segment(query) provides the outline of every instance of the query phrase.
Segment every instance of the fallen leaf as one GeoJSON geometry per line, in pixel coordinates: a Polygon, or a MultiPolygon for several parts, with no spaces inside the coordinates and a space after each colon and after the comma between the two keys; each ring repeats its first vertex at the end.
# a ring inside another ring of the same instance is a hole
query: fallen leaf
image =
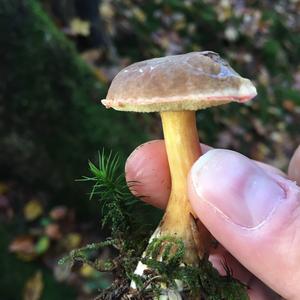
{"type": "Polygon", "coordinates": [[[290,112],[293,112],[296,106],[295,102],[291,100],[287,99],[285,99],[282,104],[285,109],[290,112]]]}
{"type": "Polygon", "coordinates": [[[238,33],[237,28],[236,28],[233,26],[228,26],[225,30],[224,34],[226,39],[232,42],[237,40],[238,36],[238,33]]]}
{"type": "Polygon", "coordinates": [[[34,245],[34,240],[32,236],[28,235],[21,235],[23,236],[19,236],[13,240],[9,246],[9,251],[14,253],[16,254],[18,258],[24,261],[30,261],[34,260],[37,256],[34,245]]]}
{"type": "Polygon", "coordinates": [[[100,49],[90,49],[81,53],[81,56],[85,62],[86,61],[89,64],[94,65],[97,60],[101,57],[101,53],[102,54],[100,49]]]}
{"type": "Polygon", "coordinates": [[[80,269],[80,274],[84,277],[88,278],[89,277],[93,277],[91,276],[95,273],[95,269],[89,265],[87,264],[83,264],[81,268],[80,269]]]}
{"type": "Polygon", "coordinates": [[[64,218],[66,216],[67,212],[67,208],[64,206],[58,206],[54,208],[50,211],[50,217],[54,220],[60,220],[64,218]]]}
{"type": "Polygon", "coordinates": [[[7,193],[9,188],[8,189],[8,185],[2,182],[0,182],[0,195],[3,195],[7,193]]]}
{"type": "Polygon", "coordinates": [[[105,1],[102,1],[99,7],[99,10],[100,14],[103,18],[110,19],[114,16],[115,13],[112,5],[109,3],[105,1]]]}
{"type": "Polygon", "coordinates": [[[37,242],[35,245],[35,250],[37,254],[41,254],[45,253],[48,249],[50,245],[50,242],[49,237],[45,236],[42,236],[37,242]]]}
{"type": "Polygon", "coordinates": [[[104,83],[108,83],[109,79],[107,75],[102,69],[94,67],[96,68],[93,69],[96,76],[99,81],[104,83]]]}
{"type": "Polygon", "coordinates": [[[37,300],[41,299],[42,294],[44,285],[43,280],[42,273],[41,271],[37,271],[33,276],[29,278],[25,284],[23,295],[23,300],[37,300]]]}
{"type": "Polygon", "coordinates": [[[69,250],[71,250],[78,247],[80,245],[82,238],[80,234],[76,233],[69,233],[63,240],[65,247],[69,250]]]}
{"type": "Polygon", "coordinates": [[[56,240],[60,239],[62,236],[59,225],[57,224],[49,224],[45,229],[45,234],[50,238],[56,240]]]}
{"type": "Polygon", "coordinates": [[[269,73],[267,69],[263,67],[262,68],[261,66],[260,71],[258,74],[258,79],[259,83],[263,85],[264,86],[269,86],[270,84],[270,77],[269,73]]]}
{"type": "Polygon", "coordinates": [[[26,220],[28,221],[32,221],[36,219],[41,216],[43,212],[43,208],[40,202],[36,199],[32,199],[25,205],[24,210],[24,215],[26,220]]]}
{"type": "Polygon", "coordinates": [[[260,119],[254,119],[253,121],[253,125],[256,130],[258,133],[258,134],[262,135],[262,136],[266,134],[266,129],[264,125],[260,119]]]}
{"type": "Polygon", "coordinates": [[[9,250],[12,252],[17,253],[28,254],[32,254],[35,252],[34,249],[34,241],[32,236],[28,235],[23,235],[16,238],[15,238],[9,246],[9,250]]]}
{"type": "Polygon", "coordinates": [[[70,26],[70,32],[72,35],[76,35],[89,36],[90,34],[90,22],[82,20],[78,18],[75,18],[71,21],[70,26]]]}
{"type": "Polygon", "coordinates": [[[146,19],[146,16],[144,12],[138,7],[134,7],[132,10],[133,15],[139,22],[144,23],[145,23],[146,19]]]}

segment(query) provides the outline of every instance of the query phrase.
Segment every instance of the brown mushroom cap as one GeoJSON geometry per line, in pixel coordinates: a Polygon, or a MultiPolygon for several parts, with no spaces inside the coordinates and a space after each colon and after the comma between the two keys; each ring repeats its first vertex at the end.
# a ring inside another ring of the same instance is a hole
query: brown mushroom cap
{"type": "Polygon", "coordinates": [[[209,51],[195,52],[179,55],[169,56],[142,61],[131,65],[119,72],[112,82],[106,98],[102,102],[107,108],[111,107],[117,110],[144,112],[167,111],[196,110],[227,103],[233,101],[240,102],[244,102],[256,96],[256,89],[250,80],[243,78],[232,69],[227,62],[220,58],[219,54],[209,51]]]}

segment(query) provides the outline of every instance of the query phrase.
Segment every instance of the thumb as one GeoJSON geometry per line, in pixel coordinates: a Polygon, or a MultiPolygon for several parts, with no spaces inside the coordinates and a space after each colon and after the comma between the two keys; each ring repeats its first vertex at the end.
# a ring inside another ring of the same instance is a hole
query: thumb
{"type": "Polygon", "coordinates": [[[189,192],[192,205],[196,213],[200,219],[216,239],[243,265],[266,284],[286,299],[298,299],[300,292],[300,269],[299,265],[300,257],[300,188],[293,182],[275,173],[264,170],[252,161],[244,156],[233,151],[216,149],[208,152],[195,163],[191,170],[189,178],[189,192]]]}

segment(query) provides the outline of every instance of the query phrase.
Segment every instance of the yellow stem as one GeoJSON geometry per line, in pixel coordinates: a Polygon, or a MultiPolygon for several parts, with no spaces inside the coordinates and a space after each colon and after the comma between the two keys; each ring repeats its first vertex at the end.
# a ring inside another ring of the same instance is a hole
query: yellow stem
{"type": "Polygon", "coordinates": [[[171,192],[168,204],[161,226],[161,234],[166,235],[171,235],[176,236],[184,241],[186,249],[186,263],[193,264],[199,262],[199,258],[202,258],[206,250],[208,242],[210,239],[207,231],[201,223],[199,227],[199,222],[194,220],[195,216],[192,210],[187,193],[187,176],[194,162],[198,159],[201,154],[201,150],[196,125],[195,111],[181,111],[179,112],[161,112],[162,123],[171,176],[172,184],[171,192]]]}

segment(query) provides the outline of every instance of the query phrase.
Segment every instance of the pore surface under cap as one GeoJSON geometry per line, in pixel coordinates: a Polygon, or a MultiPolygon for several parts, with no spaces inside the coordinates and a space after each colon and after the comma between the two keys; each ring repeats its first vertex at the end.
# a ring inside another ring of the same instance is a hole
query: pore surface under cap
{"type": "Polygon", "coordinates": [[[256,90],[250,80],[243,78],[232,69],[227,62],[220,58],[219,54],[209,51],[203,52],[193,52],[185,54],[152,59],[132,64],[119,72],[112,82],[108,92],[107,98],[101,101],[105,106],[119,110],[145,112],[162,111],[197,110],[234,101],[241,102],[249,100],[256,95],[256,90]]]}

